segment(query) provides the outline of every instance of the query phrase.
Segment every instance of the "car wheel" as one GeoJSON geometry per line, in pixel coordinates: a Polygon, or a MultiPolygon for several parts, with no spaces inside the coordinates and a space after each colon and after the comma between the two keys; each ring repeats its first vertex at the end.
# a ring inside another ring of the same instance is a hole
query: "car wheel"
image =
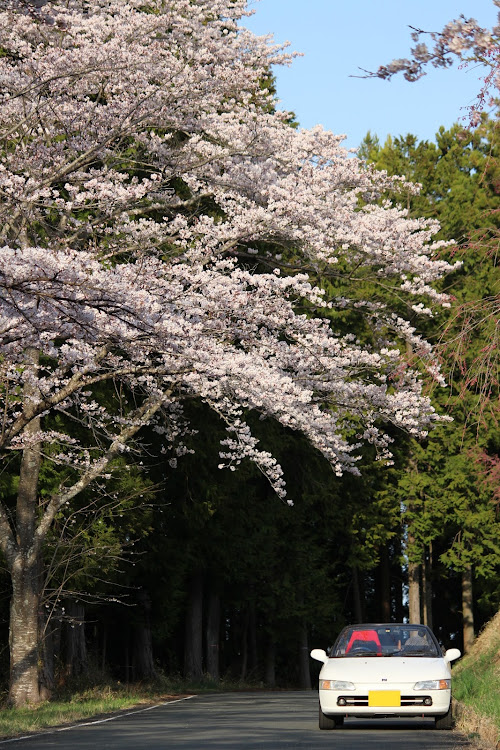
{"type": "Polygon", "coordinates": [[[447,713],[445,715],[436,717],[435,720],[435,728],[438,730],[447,730],[451,729],[453,724],[452,709],[451,700],[450,702],[450,706],[447,713]]]}
{"type": "Polygon", "coordinates": [[[331,730],[336,729],[342,727],[344,721],[343,717],[330,717],[325,715],[322,711],[319,705],[319,730],[331,730]]]}

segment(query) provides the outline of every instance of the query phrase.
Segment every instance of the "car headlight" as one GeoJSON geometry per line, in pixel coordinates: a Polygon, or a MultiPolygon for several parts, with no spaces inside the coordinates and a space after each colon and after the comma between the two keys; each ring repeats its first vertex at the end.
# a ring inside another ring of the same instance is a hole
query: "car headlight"
{"type": "Polygon", "coordinates": [[[319,679],[319,688],[325,690],[334,690],[338,691],[351,690],[356,690],[355,686],[352,682],[331,680],[325,680],[319,679]]]}
{"type": "Polygon", "coordinates": [[[439,680],[432,680],[417,682],[414,686],[414,690],[441,690],[450,689],[451,685],[451,679],[441,679],[439,680]]]}

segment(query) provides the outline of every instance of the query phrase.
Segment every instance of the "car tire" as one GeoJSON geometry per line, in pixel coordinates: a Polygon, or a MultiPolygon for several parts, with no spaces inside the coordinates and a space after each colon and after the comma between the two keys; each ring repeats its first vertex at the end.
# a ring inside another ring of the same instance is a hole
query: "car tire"
{"type": "Polygon", "coordinates": [[[343,725],[344,720],[343,717],[330,717],[325,715],[322,711],[320,704],[319,709],[319,730],[331,730],[341,728],[343,725]]]}
{"type": "Polygon", "coordinates": [[[445,715],[435,717],[435,729],[440,730],[449,730],[453,727],[452,706],[450,700],[450,705],[448,711],[445,715]]]}

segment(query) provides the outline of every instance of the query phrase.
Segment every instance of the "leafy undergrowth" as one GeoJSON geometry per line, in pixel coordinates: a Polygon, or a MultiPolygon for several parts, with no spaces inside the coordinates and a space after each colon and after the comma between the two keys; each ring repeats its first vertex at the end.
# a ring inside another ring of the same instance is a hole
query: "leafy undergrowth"
{"type": "Polygon", "coordinates": [[[479,637],[470,652],[453,670],[453,695],[464,707],[460,714],[460,725],[463,730],[473,734],[478,734],[489,743],[494,746],[500,741],[500,611],[488,624],[479,637]]]}
{"type": "Polygon", "coordinates": [[[163,677],[148,685],[143,683],[125,685],[118,682],[92,687],[85,687],[76,683],[59,692],[53,699],[36,705],[20,708],[0,707],[0,738],[7,738],[32,733],[105,715],[128,709],[179,699],[196,693],[245,689],[255,689],[260,686],[224,680],[214,681],[207,678],[195,683],[187,683],[181,679],[163,677]]]}

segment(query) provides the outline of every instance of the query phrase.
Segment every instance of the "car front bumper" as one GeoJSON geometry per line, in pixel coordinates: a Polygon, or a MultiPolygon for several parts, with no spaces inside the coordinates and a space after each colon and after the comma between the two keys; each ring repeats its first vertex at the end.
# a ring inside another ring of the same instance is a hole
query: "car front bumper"
{"type": "Polygon", "coordinates": [[[451,690],[434,690],[416,691],[407,685],[390,685],[382,690],[379,684],[357,686],[356,690],[352,691],[319,690],[319,698],[322,712],[328,716],[354,716],[358,717],[391,716],[437,716],[446,714],[449,709],[451,697],[451,690]]]}

